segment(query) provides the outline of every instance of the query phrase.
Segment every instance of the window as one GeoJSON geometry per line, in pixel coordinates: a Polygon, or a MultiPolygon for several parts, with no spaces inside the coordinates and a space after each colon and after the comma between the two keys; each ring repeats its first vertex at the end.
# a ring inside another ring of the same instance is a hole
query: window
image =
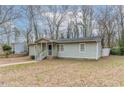
{"type": "Polygon", "coordinates": [[[85,44],[83,43],[79,45],[80,52],[84,52],[85,50],[85,44]]]}
{"type": "Polygon", "coordinates": [[[59,51],[62,52],[64,51],[64,46],[65,45],[61,44],[59,46],[59,51]]]}

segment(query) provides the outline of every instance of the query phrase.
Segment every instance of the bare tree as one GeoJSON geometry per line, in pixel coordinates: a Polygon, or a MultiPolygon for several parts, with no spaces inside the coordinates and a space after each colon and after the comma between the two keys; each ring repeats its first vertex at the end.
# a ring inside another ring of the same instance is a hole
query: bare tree
{"type": "Polygon", "coordinates": [[[74,26],[72,30],[74,33],[74,38],[79,38],[79,32],[78,25],[79,21],[78,23],[78,16],[79,18],[78,14],[79,10],[78,12],[78,7],[72,7],[73,11],[72,9],[72,14],[71,19],[71,21],[72,19],[71,24],[74,26]]]}
{"type": "Polygon", "coordinates": [[[14,12],[15,6],[0,6],[0,25],[4,24],[5,23],[11,21],[9,20],[13,20],[19,18],[20,16],[19,12],[15,11],[14,12]]]}
{"type": "Polygon", "coordinates": [[[100,30],[100,35],[102,38],[102,43],[103,47],[112,47],[112,42],[111,44],[112,38],[114,35],[115,37],[115,32],[116,22],[115,21],[116,17],[115,13],[114,6],[107,6],[103,8],[101,8],[99,12],[100,12],[99,15],[98,17],[97,15],[97,21],[100,29],[99,32],[100,30]]]}
{"type": "Polygon", "coordinates": [[[46,24],[48,27],[48,31],[50,32],[51,38],[58,39],[59,37],[59,35],[61,35],[59,32],[61,28],[62,24],[64,21],[67,13],[68,7],[69,6],[47,6],[47,10],[45,11],[43,15],[46,20],[46,24]]]}
{"type": "Polygon", "coordinates": [[[71,25],[73,22],[73,25],[74,29],[73,27],[72,32],[74,32],[74,38],[79,38],[79,34],[82,34],[83,37],[90,37],[92,35],[92,31],[93,19],[94,21],[93,17],[94,15],[93,6],[71,6],[71,11],[72,15],[71,13],[70,16],[69,15],[71,22],[70,20],[71,25]]]}
{"type": "Polygon", "coordinates": [[[0,33],[1,37],[4,36],[6,36],[7,40],[7,44],[10,44],[11,39],[10,39],[16,31],[13,30],[13,24],[15,20],[21,17],[20,12],[21,11],[17,9],[17,6],[0,6],[0,29],[2,29],[4,30],[0,30],[0,33]]]}
{"type": "MultiPolygon", "coordinates": [[[[98,34],[101,38],[103,47],[113,47],[116,42],[117,44],[116,40],[121,41],[119,40],[123,40],[124,42],[124,7],[122,6],[101,6],[100,5],[99,10],[94,6],[47,6],[32,6],[28,5],[30,6],[0,6],[0,35],[5,34],[7,35],[7,40],[9,44],[11,35],[10,34],[14,32],[11,32],[9,26],[7,26],[5,25],[11,22],[13,23],[18,20],[20,23],[22,20],[26,20],[21,23],[25,22],[26,26],[24,26],[24,30],[22,27],[22,32],[20,33],[24,33],[24,35],[27,41],[27,43],[28,45],[31,41],[33,44],[33,42],[41,37],[46,36],[50,34],[49,38],[55,39],[64,38],[65,32],[67,36],[67,38],[79,38],[79,37],[81,33],[84,37],[88,37],[92,36],[93,32],[93,29],[98,29],[99,29],[98,34]],[[83,28],[83,29],[80,30],[80,24],[83,28]],[[94,22],[96,23],[94,27],[95,28],[93,28],[94,22]],[[43,23],[43,27],[42,25],[43,23]],[[64,29],[63,27],[64,25],[64,29]]],[[[16,32],[17,31],[19,29],[15,29],[16,32]]],[[[19,24],[14,24],[17,25],[19,24]]]]}
{"type": "Polygon", "coordinates": [[[122,45],[124,48],[124,7],[120,5],[121,6],[117,6],[116,9],[117,17],[116,17],[118,29],[118,40],[119,38],[118,42],[119,40],[119,44],[122,48],[122,45]]]}
{"type": "Polygon", "coordinates": [[[81,9],[81,16],[80,14],[81,22],[81,23],[84,28],[84,34],[85,32],[84,36],[86,37],[90,37],[92,34],[92,27],[93,17],[94,9],[93,11],[93,6],[83,6],[85,5],[81,6],[80,11],[81,9]]]}

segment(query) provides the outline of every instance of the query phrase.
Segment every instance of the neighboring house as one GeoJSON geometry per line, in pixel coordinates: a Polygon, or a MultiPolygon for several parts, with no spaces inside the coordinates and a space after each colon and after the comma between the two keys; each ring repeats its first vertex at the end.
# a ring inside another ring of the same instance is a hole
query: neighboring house
{"type": "Polygon", "coordinates": [[[11,45],[12,47],[12,51],[15,53],[13,54],[22,54],[27,52],[27,50],[26,43],[24,42],[20,42],[16,43],[12,43],[11,45]]]}
{"type": "Polygon", "coordinates": [[[71,39],[66,39],[54,40],[43,38],[42,38],[38,40],[34,43],[33,44],[29,44],[29,56],[34,56],[36,60],[44,60],[42,59],[46,58],[50,56],[51,57],[68,58],[78,58],[83,59],[81,58],[89,59],[93,59],[97,60],[101,57],[102,51],[101,43],[101,39],[96,37],[91,37],[93,38],[87,38],[71,39]]]}
{"type": "MultiPolygon", "coordinates": [[[[15,53],[13,54],[23,54],[27,53],[27,47],[25,42],[20,42],[16,43],[11,43],[12,51],[13,52],[15,53]]],[[[0,44],[0,55],[3,55],[4,53],[2,46],[5,44],[0,44]]]]}

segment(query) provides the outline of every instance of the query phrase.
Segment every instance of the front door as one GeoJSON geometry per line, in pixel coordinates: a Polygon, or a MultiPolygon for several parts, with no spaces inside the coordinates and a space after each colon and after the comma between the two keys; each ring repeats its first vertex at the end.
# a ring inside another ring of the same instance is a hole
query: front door
{"type": "Polygon", "coordinates": [[[52,55],[52,45],[50,45],[52,44],[48,45],[48,55],[52,55]]]}

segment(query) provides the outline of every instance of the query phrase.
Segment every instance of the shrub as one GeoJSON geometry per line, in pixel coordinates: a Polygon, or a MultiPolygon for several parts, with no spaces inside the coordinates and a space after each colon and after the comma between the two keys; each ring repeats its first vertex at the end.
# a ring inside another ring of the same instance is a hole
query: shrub
{"type": "Polygon", "coordinates": [[[124,48],[120,48],[120,54],[123,55],[124,55],[124,48]]]}
{"type": "Polygon", "coordinates": [[[118,48],[113,48],[112,50],[111,48],[110,54],[113,55],[120,55],[120,49],[118,48]]]}
{"type": "Polygon", "coordinates": [[[11,52],[11,48],[12,50],[11,46],[10,46],[6,44],[4,46],[3,44],[3,48],[2,46],[4,53],[5,51],[5,56],[8,57],[8,56],[11,52]]]}
{"type": "Polygon", "coordinates": [[[33,55],[32,54],[31,59],[35,59],[35,56],[33,55]]]}
{"type": "Polygon", "coordinates": [[[113,48],[112,50],[111,48],[110,54],[113,55],[124,55],[124,48],[113,48]]]}

